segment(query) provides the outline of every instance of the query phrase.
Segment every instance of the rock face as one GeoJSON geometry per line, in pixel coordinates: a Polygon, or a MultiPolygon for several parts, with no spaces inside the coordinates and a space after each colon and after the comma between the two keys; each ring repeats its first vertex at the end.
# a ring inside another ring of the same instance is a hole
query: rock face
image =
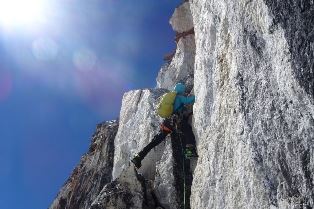
{"type": "Polygon", "coordinates": [[[279,0],[190,0],[183,3],[175,11],[170,23],[177,33],[176,37],[177,47],[173,56],[161,69],[158,75],[156,89],[137,90],[126,93],[123,98],[118,128],[117,123],[104,124],[98,128],[89,153],[83,157],[80,163],[50,208],[91,208],[95,209],[112,208],[157,208],[161,206],[167,209],[183,208],[182,160],[178,159],[179,146],[177,136],[171,135],[144,159],[142,168],[138,171],[129,163],[130,159],[148,143],[158,131],[161,119],[157,117],[155,112],[160,96],[179,81],[186,82],[189,91],[194,92],[196,98],[192,126],[197,141],[198,159],[191,162],[193,177],[191,197],[187,199],[193,209],[226,208],[238,209],[249,208],[272,209],[314,209],[314,76],[313,72],[314,64],[314,2],[310,0],[283,1],[279,0]]]}
{"type": "Polygon", "coordinates": [[[177,37],[176,39],[177,43],[177,47],[171,62],[162,67],[158,75],[157,80],[157,88],[165,88],[171,90],[178,81],[182,81],[188,85],[188,88],[192,88],[193,84],[194,67],[195,51],[195,44],[194,33],[184,33],[193,29],[193,22],[192,15],[190,9],[190,4],[187,2],[176,8],[176,9],[169,23],[172,25],[173,30],[177,32],[177,37]]]}
{"type": "Polygon", "coordinates": [[[305,20],[299,11],[303,4],[307,5],[306,11],[312,11],[312,19],[314,6],[312,1],[305,1],[285,6],[288,2],[274,1],[238,1],[226,0],[220,1],[204,0],[202,1],[191,1],[191,8],[194,22],[196,46],[195,71],[194,87],[197,102],[194,106],[194,128],[198,141],[198,150],[200,155],[194,175],[191,203],[194,208],[312,208],[314,203],[313,177],[314,165],[313,161],[314,145],[313,95],[308,87],[312,86],[313,78],[309,78],[313,68],[307,65],[311,60],[304,59],[313,56],[313,42],[309,39],[310,33],[314,32],[313,28],[307,28],[314,21],[305,20]],[[296,56],[303,60],[303,70],[298,66],[296,56]],[[300,46],[299,42],[303,42],[301,49],[297,53],[293,47],[300,46]],[[297,22],[292,21],[292,16],[298,16],[297,22]]]}
{"type": "Polygon", "coordinates": [[[118,121],[109,121],[97,126],[96,132],[92,138],[92,141],[88,153],[83,156],[78,166],[74,170],[72,174],[60,191],[57,197],[49,208],[51,209],[88,209],[106,184],[110,183],[112,179],[112,172],[114,152],[114,139],[118,129],[118,121]]]}
{"type": "Polygon", "coordinates": [[[314,2],[310,0],[304,0],[284,1],[276,0],[278,1],[265,0],[265,3],[268,7],[269,11],[273,18],[273,24],[270,33],[277,28],[275,27],[281,27],[284,31],[284,35],[289,48],[291,59],[291,63],[293,70],[295,76],[298,81],[300,86],[302,86],[307,93],[313,96],[314,94],[314,74],[313,70],[314,66],[314,53],[313,55],[314,47],[313,43],[314,41],[314,29],[313,31],[314,23],[314,7],[313,9],[314,2]]]}
{"type": "Polygon", "coordinates": [[[144,193],[141,182],[138,178],[134,167],[128,167],[127,169],[123,170],[119,178],[116,179],[112,182],[106,185],[92,205],[90,209],[100,209],[104,208],[108,209],[123,208],[132,208],[136,209],[139,208],[143,208],[144,197],[144,193]]]}
{"type": "MultiPolygon", "coordinates": [[[[124,95],[120,116],[120,124],[115,141],[115,152],[113,174],[114,179],[120,176],[122,171],[129,166],[130,159],[146,145],[149,143],[149,142],[158,131],[159,123],[159,119],[154,111],[158,99],[165,91],[157,89],[158,90],[138,90],[129,92],[124,95]]],[[[141,171],[145,172],[147,178],[153,179],[155,174],[154,170],[156,159],[153,158],[157,155],[153,152],[141,163],[143,164],[141,171]]]]}

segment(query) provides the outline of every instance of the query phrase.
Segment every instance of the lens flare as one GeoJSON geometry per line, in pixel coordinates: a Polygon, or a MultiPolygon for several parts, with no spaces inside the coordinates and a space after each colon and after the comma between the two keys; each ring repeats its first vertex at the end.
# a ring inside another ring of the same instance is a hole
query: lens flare
{"type": "Polygon", "coordinates": [[[74,64],[77,68],[78,69],[82,71],[87,71],[92,70],[95,66],[97,61],[97,57],[95,53],[92,50],[88,49],[81,49],[76,52],[75,52],[73,56],[73,60],[74,64]]]}
{"type": "Polygon", "coordinates": [[[39,21],[43,18],[43,1],[41,0],[29,0],[25,1],[15,0],[0,0],[0,23],[5,26],[20,25],[27,25],[38,22],[39,21]]]}

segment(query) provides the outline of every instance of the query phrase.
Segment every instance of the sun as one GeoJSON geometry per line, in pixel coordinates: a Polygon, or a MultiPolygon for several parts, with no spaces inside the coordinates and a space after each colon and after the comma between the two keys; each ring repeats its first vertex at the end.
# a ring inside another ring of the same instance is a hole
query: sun
{"type": "Polygon", "coordinates": [[[28,26],[31,24],[35,24],[40,21],[43,17],[43,1],[45,0],[0,0],[0,24],[3,26],[28,26]]]}

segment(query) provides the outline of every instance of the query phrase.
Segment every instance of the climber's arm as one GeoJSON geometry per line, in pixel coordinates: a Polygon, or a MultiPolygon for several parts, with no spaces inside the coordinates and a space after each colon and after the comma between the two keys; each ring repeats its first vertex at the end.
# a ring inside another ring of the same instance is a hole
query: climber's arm
{"type": "Polygon", "coordinates": [[[195,96],[189,96],[185,97],[184,96],[180,97],[181,102],[186,105],[189,104],[193,104],[195,101],[195,96]]]}

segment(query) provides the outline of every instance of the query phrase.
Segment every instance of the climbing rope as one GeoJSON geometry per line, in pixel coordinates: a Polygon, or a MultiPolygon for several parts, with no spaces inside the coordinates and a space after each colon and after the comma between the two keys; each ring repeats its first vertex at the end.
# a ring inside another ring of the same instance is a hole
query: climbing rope
{"type": "Polygon", "coordinates": [[[190,206],[189,198],[191,194],[190,187],[190,176],[191,178],[189,171],[190,173],[190,164],[189,166],[190,160],[186,157],[185,152],[185,142],[183,139],[184,132],[181,130],[182,126],[182,120],[184,120],[183,115],[175,115],[177,116],[172,119],[174,119],[174,123],[175,131],[179,140],[179,141],[181,148],[182,165],[183,177],[183,209],[188,209],[192,208],[190,206]],[[178,129],[178,125],[180,126],[178,129]]]}
{"type": "Polygon", "coordinates": [[[185,173],[186,175],[185,166],[185,161],[184,148],[181,136],[181,132],[179,135],[179,138],[181,146],[182,153],[183,159],[182,168],[183,166],[183,199],[184,209],[186,209],[186,177],[185,173]]]}
{"type": "Polygon", "coordinates": [[[178,130],[177,123],[175,123],[176,127],[176,130],[180,143],[182,155],[182,163],[183,179],[183,209],[187,209],[187,205],[186,202],[187,200],[186,195],[187,197],[186,192],[186,177],[185,162],[184,147],[181,135],[182,133],[182,132],[178,130]]]}

